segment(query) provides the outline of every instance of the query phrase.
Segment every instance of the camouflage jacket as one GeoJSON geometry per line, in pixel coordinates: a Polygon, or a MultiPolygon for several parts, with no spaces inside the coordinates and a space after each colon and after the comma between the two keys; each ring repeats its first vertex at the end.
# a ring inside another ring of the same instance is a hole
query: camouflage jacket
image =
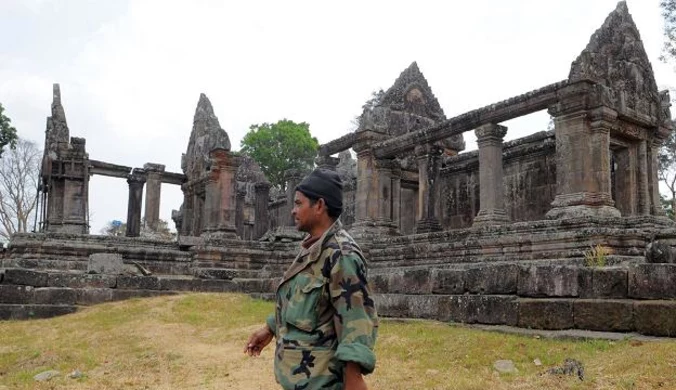
{"type": "Polygon", "coordinates": [[[378,320],[374,303],[371,297],[366,278],[367,274],[366,262],[358,246],[342,227],[341,221],[337,221],[321,238],[308,248],[303,248],[285,274],[276,291],[276,311],[266,321],[276,338],[275,363],[275,377],[284,389],[343,389],[343,373],[346,361],[360,364],[363,374],[371,373],[375,367],[375,356],[373,349],[377,334],[378,320]]]}

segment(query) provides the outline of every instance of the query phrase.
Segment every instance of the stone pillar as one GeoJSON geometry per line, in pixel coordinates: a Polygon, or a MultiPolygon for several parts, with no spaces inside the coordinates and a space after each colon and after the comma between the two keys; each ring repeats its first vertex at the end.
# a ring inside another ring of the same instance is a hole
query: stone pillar
{"type": "Polygon", "coordinates": [[[129,187],[128,210],[126,232],[126,237],[137,237],[140,235],[142,202],[143,194],[143,188],[146,181],[146,175],[144,170],[139,168],[134,168],[129,176],[127,180],[129,187]]]}
{"type": "Polygon", "coordinates": [[[638,183],[638,214],[643,216],[651,214],[651,202],[649,194],[649,189],[648,185],[649,181],[650,173],[648,169],[648,149],[646,140],[641,140],[638,145],[638,154],[637,158],[638,162],[638,175],[637,179],[638,183]]]}
{"type": "Polygon", "coordinates": [[[246,236],[244,230],[244,213],[246,193],[246,187],[242,188],[237,188],[236,193],[236,206],[235,223],[237,234],[239,237],[244,239],[246,236]]]}
{"type": "Polygon", "coordinates": [[[550,114],[555,117],[556,141],[556,162],[557,193],[552,205],[552,209],[545,215],[551,219],[561,219],[585,217],[620,217],[620,212],[614,205],[611,194],[610,155],[610,129],[617,124],[617,112],[600,104],[601,98],[597,96],[592,84],[588,82],[579,82],[565,87],[560,91],[561,97],[558,104],[550,109],[550,114]]]}
{"type": "Polygon", "coordinates": [[[157,226],[159,221],[160,204],[161,196],[161,178],[162,174],[165,170],[165,165],[159,164],[147,163],[143,165],[146,173],[146,185],[145,208],[145,226],[153,231],[157,230],[157,226]]]}
{"type": "Polygon", "coordinates": [[[269,196],[271,184],[267,182],[260,182],[255,184],[255,208],[254,212],[255,216],[254,226],[253,239],[257,239],[263,236],[269,228],[270,224],[269,219],[269,196]]]}
{"type": "Polygon", "coordinates": [[[392,225],[393,221],[393,201],[392,178],[392,172],[394,161],[389,159],[375,160],[377,188],[377,197],[376,195],[377,208],[376,223],[383,225],[392,225]]]}
{"type": "Polygon", "coordinates": [[[215,236],[227,238],[237,238],[235,221],[236,215],[236,188],[235,175],[239,166],[241,161],[239,157],[227,150],[222,148],[216,148],[209,153],[211,164],[205,188],[204,214],[205,220],[205,224],[204,232],[209,236],[215,236]]]}
{"type": "Polygon", "coordinates": [[[340,160],[339,158],[328,156],[323,156],[321,155],[316,157],[315,162],[318,168],[327,169],[327,170],[336,171],[336,168],[340,160]]]}
{"type": "Polygon", "coordinates": [[[649,182],[648,189],[649,187],[651,205],[650,210],[652,215],[662,217],[667,216],[661,204],[659,189],[658,160],[659,150],[661,146],[661,140],[655,138],[651,143],[648,151],[649,159],[648,157],[649,167],[649,182]]]}
{"type": "Polygon", "coordinates": [[[442,148],[436,145],[422,145],[415,148],[417,159],[419,177],[418,194],[418,220],[416,226],[416,233],[427,233],[441,230],[441,226],[435,213],[436,209],[435,205],[438,197],[439,187],[439,174],[441,163],[442,148]]]}
{"type": "Polygon", "coordinates": [[[392,182],[391,186],[392,196],[392,215],[391,217],[393,225],[397,228],[398,232],[402,230],[400,225],[401,219],[400,217],[401,213],[401,167],[398,160],[394,160],[391,173],[392,182]]]}
{"type": "Polygon", "coordinates": [[[503,161],[502,162],[503,139],[507,132],[507,127],[494,124],[487,124],[480,127],[475,130],[479,151],[479,170],[480,192],[480,210],[474,219],[473,226],[483,226],[509,223],[509,218],[504,209],[503,161]]]}
{"type": "Polygon", "coordinates": [[[294,206],[295,189],[296,187],[308,173],[303,171],[294,169],[291,169],[284,172],[286,185],[286,212],[285,210],[286,218],[286,222],[283,226],[288,226],[295,227],[295,223],[294,218],[291,213],[294,206]]]}

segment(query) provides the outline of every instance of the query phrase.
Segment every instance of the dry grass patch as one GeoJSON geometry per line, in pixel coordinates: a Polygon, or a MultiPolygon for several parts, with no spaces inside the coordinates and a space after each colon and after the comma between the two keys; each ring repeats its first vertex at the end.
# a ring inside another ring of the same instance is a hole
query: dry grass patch
{"type": "MultiPolygon", "coordinates": [[[[261,325],[265,317],[273,308],[272,304],[233,294],[190,294],[185,295],[132,300],[95,306],[71,315],[45,320],[0,322],[0,389],[65,389],[276,389],[272,369],[272,351],[268,348],[260,358],[246,358],[240,350],[249,333],[261,325]],[[35,374],[52,369],[59,370],[62,375],[44,383],[37,383],[32,379],[35,374]],[[77,368],[86,375],[78,380],[66,376],[77,368]]],[[[428,321],[399,322],[383,320],[377,345],[378,367],[368,381],[372,389],[630,389],[676,388],[676,341],[652,342],[565,341],[506,335],[474,330],[428,321]],[[585,379],[541,375],[547,368],[559,365],[569,356],[585,363],[585,379]],[[515,374],[498,374],[493,369],[493,362],[499,359],[513,359],[519,372],[515,374]],[[543,366],[535,366],[532,361],[538,357],[543,366]]]]}

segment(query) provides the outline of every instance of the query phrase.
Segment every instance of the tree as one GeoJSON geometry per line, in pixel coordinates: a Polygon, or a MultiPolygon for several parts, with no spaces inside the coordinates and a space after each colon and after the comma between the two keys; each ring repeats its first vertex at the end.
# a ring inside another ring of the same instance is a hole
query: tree
{"type": "Polygon", "coordinates": [[[11,125],[11,119],[4,114],[4,107],[0,103],[0,158],[4,150],[5,146],[10,145],[11,149],[15,149],[18,138],[16,129],[11,125]]]}
{"type": "Polygon", "coordinates": [[[241,141],[241,152],[256,161],[267,178],[271,183],[281,189],[285,189],[284,171],[291,169],[312,169],[319,144],[316,138],[312,137],[307,122],[297,123],[290,120],[284,119],[272,124],[266,123],[253,125],[241,141]]]}
{"type": "Polygon", "coordinates": [[[385,94],[385,90],[384,92],[382,88],[376,91],[372,91],[370,99],[365,102],[362,106],[362,113],[354,118],[351,123],[353,127],[352,131],[356,131],[360,128],[361,122],[365,112],[370,112],[374,110],[374,108],[380,104],[385,94]]]}
{"type": "Polygon", "coordinates": [[[0,160],[0,221],[2,225],[0,232],[0,237],[7,240],[15,233],[28,232],[32,218],[36,210],[37,200],[37,188],[39,180],[39,166],[42,154],[35,143],[19,138],[14,148],[0,160]]]}

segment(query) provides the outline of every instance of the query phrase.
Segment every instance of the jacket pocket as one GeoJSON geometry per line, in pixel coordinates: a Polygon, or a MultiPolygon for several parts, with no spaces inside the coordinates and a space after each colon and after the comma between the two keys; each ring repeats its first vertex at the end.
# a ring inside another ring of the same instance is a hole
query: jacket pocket
{"type": "Polygon", "coordinates": [[[283,317],[285,322],[302,331],[310,333],[317,327],[319,312],[318,307],[325,284],[324,278],[320,277],[303,275],[298,281],[292,297],[286,306],[283,317]]]}

